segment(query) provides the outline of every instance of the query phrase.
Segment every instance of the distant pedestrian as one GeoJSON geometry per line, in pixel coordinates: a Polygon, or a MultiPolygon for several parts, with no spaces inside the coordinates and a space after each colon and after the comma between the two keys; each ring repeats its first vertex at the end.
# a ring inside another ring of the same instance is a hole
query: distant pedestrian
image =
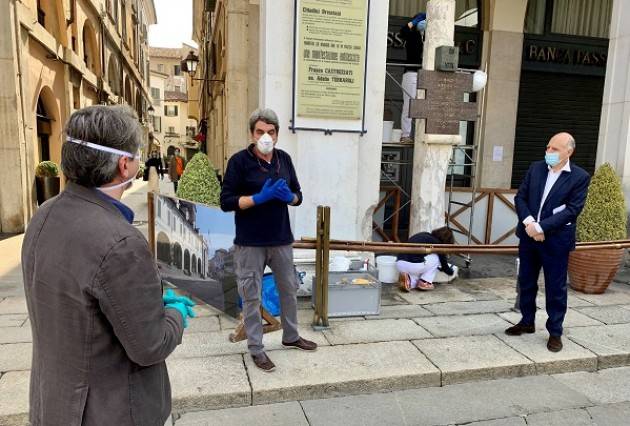
{"type": "Polygon", "coordinates": [[[169,162],[169,166],[168,170],[169,176],[174,186],[174,190],[176,194],[178,187],[178,182],[183,174],[185,167],[185,161],[183,157],[181,157],[179,149],[175,149],[174,153],[169,162]]]}
{"type": "Polygon", "coordinates": [[[549,351],[557,352],[562,349],[563,322],[567,309],[567,273],[569,252],[575,249],[576,231],[576,221],[585,204],[590,179],[588,173],[569,161],[575,150],[575,140],[569,133],[560,133],[553,136],[547,144],[544,160],[532,163],[515,197],[515,205],[519,220],[516,230],[519,241],[519,270],[518,283],[520,294],[520,309],[522,317],[518,324],[505,330],[506,335],[516,336],[535,332],[536,298],[538,290],[538,278],[542,267],[544,272],[546,308],[548,319],[546,325],[549,335],[547,346],[549,351]]]}
{"type": "Polygon", "coordinates": [[[180,343],[192,301],[172,295],[163,299],[160,278],[147,241],[133,224],[134,212],[120,201],[124,191],[131,186],[140,166],[138,154],[142,133],[136,114],[129,107],[97,105],[78,110],[71,115],[66,128],[66,142],[62,145],[61,167],[68,181],[62,193],[40,206],[30,222],[23,241],[22,264],[25,291],[33,339],[32,369],[30,376],[30,425],[163,425],[171,411],[171,392],[165,359],[180,343]]]}
{"type": "MultiPolygon", "coordinates": [[[[423,290],[434,290],[433,282],[438,270],[440,270],[450,276],[454,275],[455,271],[449,263],[446,254],[403,254],[398,255],[396,264],[400,275],[400,289],[407,292],[412,289],[423,290]]],[[[454,244],[454,238],[452,230],[447,227],[442,227],[434,230],[430,233],[426,232],[418,233],[409,238],[408,242],[418,244],[454,244]]]]}
{"type": "Polygon", "coordinates": [[[164,168],[161,159],[157,150],[151,152],[148,160],[145,162],[144,181],[148,181],[151,166],[154,167],[159,176],[163,179],[164,173],[164,168]]]}
{"type": "Polygon", "coordinates": [[[313,351],[317,348],[316,344],[300,337],[297,322],[297,276],[293,262],[293,236],[290,226],[288,206],[299,206],[302,201],[301,189],[290,156],[285,152],[276,148],[279,128],[278,117],[271,108],[253,111],[249,120],[249,129],[252,142],[247,148],[233,155],[228,162],[221,193],[221,208],[225,211],[235,211],[236,236],[234,242],[238,290],[243,302],[243,315],[249,350],[255,365],[262,370],[268,372],[275,370],[275,365],[264,352],[262,319],[260,310],[263,272],[267,264],[272,269],[279,292],[283,332],[282,343],[285,347],[313,351]]]}

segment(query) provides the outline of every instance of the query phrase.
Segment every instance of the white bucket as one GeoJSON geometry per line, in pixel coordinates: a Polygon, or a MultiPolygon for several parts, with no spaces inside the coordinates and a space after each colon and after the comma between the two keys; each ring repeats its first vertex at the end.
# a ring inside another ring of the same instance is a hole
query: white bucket
{"type": "Polygon", "coordinates": [[[392,121],[383,121],[383,142],[391,142],[392,138],[392,134],[394,122],[392,121]]]}
{"type": "Polygon", "coordinates": [[[402,135],[402,130],[400,129],[393,129],[392,134],[391,142],[397,143],[400,142],[402,135]]]}
{"type": "Polygon", "coordinates": [[[349,268],[351,263],[351,260],[345,257],[341,256],[337,256],[333,258],[332,262],[329,267],[330,272],[341,272],[348,271],[349,268]]]}
{"type": "Polygon", "coordinates": [[[378,270],[378,279],[383,283],[397,283],[399,275],[396,265],[396,260],[397,260],[395,256],[377,256],[376,259],[376,263],[378,270]]]}

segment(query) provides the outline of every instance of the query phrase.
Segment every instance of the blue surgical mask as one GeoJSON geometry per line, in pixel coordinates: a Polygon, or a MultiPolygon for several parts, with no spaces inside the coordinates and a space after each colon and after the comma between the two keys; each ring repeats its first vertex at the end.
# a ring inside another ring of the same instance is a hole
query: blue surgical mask
{"type": "Polygon", "coordinates": [[[551,167],[554,167],[560,163],[560,158],[559,153],[546,153],[545,156],[545,163],[551,167]]]}

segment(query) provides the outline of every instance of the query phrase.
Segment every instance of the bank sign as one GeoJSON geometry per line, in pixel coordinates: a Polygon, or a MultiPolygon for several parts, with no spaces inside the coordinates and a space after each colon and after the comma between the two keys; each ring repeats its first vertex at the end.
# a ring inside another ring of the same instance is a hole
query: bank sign
{"type": "Polygon", "coordinates": [[[564,39],[556,38],[548,39],[531,36],[526,36],[523,48],[523,69],[537,71],[556,72],[560,73],[604,76],[606,68],[608,47],[608,40],[577,38],[568,38],[564,39]]]}

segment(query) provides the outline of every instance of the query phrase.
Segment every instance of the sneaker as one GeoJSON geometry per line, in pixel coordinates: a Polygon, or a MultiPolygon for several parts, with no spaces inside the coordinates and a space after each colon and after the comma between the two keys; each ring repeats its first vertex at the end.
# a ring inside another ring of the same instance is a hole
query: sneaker
{"type": "Polygon", "coordinates": [[[282,345],[287,348],[294,348],[299,349],[305,351],[314,351],[317,349],[317,345],[315,342],[309,341],[300,337],[297,341],[290,343],[282,342],[282,345]]]}
{"type": "Polygon", "coordinates": [[[255,355],[253,354],[251,355],[255,365],[260,369],[265,372],[271,372],[275,370],[275,365],[268,357],[263,351],[262,353],[255,355]]]}
{"type": "Polygon", "coordinates": [[[529,333],[527,334],[535,333],[535,326],[533,325],[529,325],[517,324],[505,330],[505,334],[511,336],[519,336],[524,333],[529,333]]]}

